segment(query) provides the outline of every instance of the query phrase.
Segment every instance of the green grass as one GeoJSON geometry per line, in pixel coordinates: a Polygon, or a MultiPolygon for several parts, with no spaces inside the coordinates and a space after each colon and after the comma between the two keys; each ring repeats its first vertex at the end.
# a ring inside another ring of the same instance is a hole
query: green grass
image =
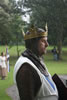
{"type": "Polygon", "coordinates": [[[13,83],[13,67],[11,67],[11,69],[9,73],[8,74],[8,75],[5,80],[1,80],[0,78],[0,100],[11,100],[11,99],[6,93],[6,89],[12,85],[13,83]]]}
{"type": "Polygon", "coordinates": [[[45,64],[46,63],[48,69],[51,74],[52,75],[56,73],[59,74],[67,74],[67,62],[55,61],[51,61],[47,62],[46,60],[45,64]]]}
{"type": "MultiPolygon", "coordinates": [[[[9,54],[14,57],[15,56],[17,56],[17,46],[14,46],[10,47],[9,45],[8,50],[9,48],[9,54]]],[[[24,52],[25,47],[21,45],[21,46],[18,47],[18,48],[20,52],[19,53],[21,54],[23,50],[24,52]]],[[[5,46],[0,46],[0,53],[3,52],[7,51],[6,50],[5,46]]]]}
{"type": "Polygon", "coordinates": [[[48,50],[51,50],[49,51],[48,51],[46,55],[44,56],[44,60],[46,65],[48,69],[52,76],[54,73],[61,74],[67,74],[67,48],[62,48],[63,52],[62,50],[62,54],[61,57],[62,59],[58,61],[54,61],[53,58],[53,56],[52,51],[51,53],[52,47],[49,47],[48,50]]]}
{"type": "MultiPolygon", "coordinates": [[[[54,73],[61,74],[67,74],[67,48],[65,47],[63,47],[62,51],[63,49],[62,56],[62,60],[58,61],[54,61],[53,59],[53,55],[51,51],[52,49],[52,47],[48,47],[48,49],[47,53],[44,57],[44,60],[49,72],[50,72],[52,76],[54,73]]],[[[0,100],[11,100],[11,99],[6,93],[6,89],[9,88],[13,83],[14,85],[13,80],[13,69],[17,59],[17,55],[16,46],[13,46],[13,47],[9,49],[10,57],[10,73],[9,71],[7,78],[6,76],[6,80],[1,80],[0,78],[0,100]]],[[[24,51],[25,47],[21,46],[19,46],[20,54],[24,51]]],[[[3,51],[5,52],[5,47],[4,46],[0,46],[0,52],[3,51]]]]}

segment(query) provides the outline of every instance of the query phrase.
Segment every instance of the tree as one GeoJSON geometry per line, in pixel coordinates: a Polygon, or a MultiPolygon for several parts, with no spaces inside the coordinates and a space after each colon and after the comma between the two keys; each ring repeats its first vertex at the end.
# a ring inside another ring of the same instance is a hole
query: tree
{"type": "Polygon", "coordinates": [[[48,20],[50,26],[52,26],[52,27],[50,27],[51,30],[53,30],[53,33],[55,35],[56,45],[57,45],[58,51],[59,52],[59,60],[61,57],[60,57],[61,56],[61,52],[62,52],[62,41],[63,41],[63,34],[64,34],[64,24],[65,24],[65,21],[67,19],[66,16],[67,16],[67,13],[66,12],[67,11],[67,5],[66,2],[64,0],[59,0],[59,1],[58,0],[54,0],[52,1],[53,0],[47,1],[47,5],[49,6],[47,7],[47,16],[49,15],[49,17],[47,17],[47,20],[48,20]],[[50,19],[52,20],[50,21],[50,19]],[[66,10],[65,9],[66,9],[66,10]],[[52,22],[51,22],[52,21],[52,22]],[[53,28],[53,29],[52,29],[53,28]]]}
{"type": "Polygon", "coordinates": [[[15,0],[9,0],[7,1],[9,2],[5,2],[8,0],[2,0],[0,2],[0,41],[1,45],[6,45],[7,43],[7,45],[11,43],[14,44],[18,45],[17,46],[17,54],[19,57],[19,48],[18,47],[19,43],[21,43],[23,39],[22,38],[22,33],[21,35],[22,26],[26,23],[22,20],[22,16],[21,16],[23,13],[21,7],[20,9],[20,5],[19,7],[15,0]]]}
{"type": "Polygon", "coordinates": [[[20,15],[22,15],[22,11],[20,7],[18,5],[15,0],[10,0],[11,8],[11,10],[9,12],[11,16],[11,25],[10,23],[11,29],[11,34],[12,36],[11,43],[17,46],[17,56],[19,56],[19,52],[20,52],[18,45],[21,44],[22,44],[23,39],[22,32],[22,26],[26,23],[22,20],[22,16],[20,15]]]}
{"type": "Polygon", "coordinates": [[[22,10],[18,5],[15,0],[1,0],[0,3],[0,43],[3,44],[10,44],[10,42],[14,40],[14,37],[16,37],[17,32],[19,35],[18,35],[20,38],[20,42],[22,40],[21,33],[20,34],[19,33],[19,30],[20,32],[23,24],[24,26],[24,21],[22,19],[22,14],[23,14],[22,10]]]}
{"type": "Polygon", "coordinates": [[[7,13],[8,6],[7,2],[4,1],[6,0],[1,0],[0,3],[0,43],[2,44],[6,44],[9,40],[10,39],[7,37],[11,37],[10,32],[10,16],[8,12],[7,13]]]}

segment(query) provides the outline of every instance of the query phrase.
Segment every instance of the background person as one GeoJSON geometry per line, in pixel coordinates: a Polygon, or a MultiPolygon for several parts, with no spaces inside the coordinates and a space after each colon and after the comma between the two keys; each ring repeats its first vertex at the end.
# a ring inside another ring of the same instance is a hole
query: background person
{"type": "Polygon", "coordinates": [[[57,51],[55,45],[54,48],[52,50],[54,60],[58,61],[57,60],[57,51]]]}
{"type": "Polygon", "coordinates": [[[6,52],[7,64],[7,68],[8,72],[10,72],[10,68],[9,59],[10,57],[7,45],[6,46],[6,52]]]}
{"type": "Polygon", "coordinates": [[[10,71],[10,67],[9,60],[10,56],[8,52],[6,56],[7,60],[7,69],[9,73],[10,71]]]}
{"type": "Polygon", "coordinates": [[[21,100],[58,100],[58,94],[56,86],[53,81],[51,76],[46,67],[46,66],[43,61],[42,56],[42,55],[46,53],[46,48],[48,47],[47,34],[47,28],[44,30],[40,28],[37,28],[33,27],[29,29],[26,33],[24,37],[25,41],[26,49],[22,54],[18,60],[15,65],[14,72],[14,78],[15,82],[17,85],[19,93],[20,99],[21,100]]]}
{"type": "Polygon", "coordinates": [[[1,77],[3,81],[6,77],[7,75],[7,70],[6,61],[6,57],[4,53],[5,52],[2,52],[0,57],[1,67],[1,77]]]}

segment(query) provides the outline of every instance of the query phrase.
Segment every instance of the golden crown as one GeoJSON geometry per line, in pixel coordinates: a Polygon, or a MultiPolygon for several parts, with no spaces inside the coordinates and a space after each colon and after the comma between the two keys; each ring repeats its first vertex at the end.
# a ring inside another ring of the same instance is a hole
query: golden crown
{"type": "Polygon", "coordinates": [[[48,35],[48,31],[47,22],[45,26],[46,32],[45,30],[43,31],[38,32],[38,29],[34,27],[31,27],[27,33],[29,34],[25,34],[23,30],[22,31],[24,38],[24,40],[35,38],[40,37],[47,36],[48,35]]]}

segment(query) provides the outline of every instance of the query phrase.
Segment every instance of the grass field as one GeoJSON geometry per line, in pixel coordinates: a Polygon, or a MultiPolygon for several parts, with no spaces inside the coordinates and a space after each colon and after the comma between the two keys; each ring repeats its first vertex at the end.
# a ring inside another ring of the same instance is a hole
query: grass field
{"type": "Polygon", "coordinates": [[[13,67],[11,66],[10,74],[9,72],[8,75],[5,80],[1,80],[0,78],[0,100],[11,100],[11,99],[6,93],[6,89],[10,87],[12,84],[13,86],[13,67]]]}
{"type": "Polygon", "coordinates": [[[53,58],[53,56],[51,52],[52,48],[48,48],[49,51],[47,53],[44,58],[46,65],[49,71],[53,76],[54,73],[61,74],[67,74],[67,48],[62,48],[62,52],[61,57],[62,59],[58,61],[54,61],[53,58]]]}
{"type": "MultiPolygon", "coordinates": [[[[49,47],[47,51],[47,53],[44,57],[44,60],[46,65],[48,69],[52,76],[54,73],[61,74],[67,74],[67,48],[65,47],[62,48],[63,52],[62,53],[62,60],[58,61],[54,61],[53,58],[53,56],[51,52],[52,47],[49,47]]],[[[6,76],[6,80],[1,80],[0,78],[0,100],[11,100],[11,99],[6,93],[6,89],[12,85],[13,83],[14,85],[13,80],[13,69],[17,59],[17,55],[16,46],[13,46],[13,47],[9,49],[10,57],[10,73],[9,71],[7,78],[6,76]]],[[[23,46],[19,46],[20,54],[24,51],[25,48],[23,46]]],[[[4,46],[0,46],[0,52],[3,51],[5,52],[5,47],[4,46]]]]}

